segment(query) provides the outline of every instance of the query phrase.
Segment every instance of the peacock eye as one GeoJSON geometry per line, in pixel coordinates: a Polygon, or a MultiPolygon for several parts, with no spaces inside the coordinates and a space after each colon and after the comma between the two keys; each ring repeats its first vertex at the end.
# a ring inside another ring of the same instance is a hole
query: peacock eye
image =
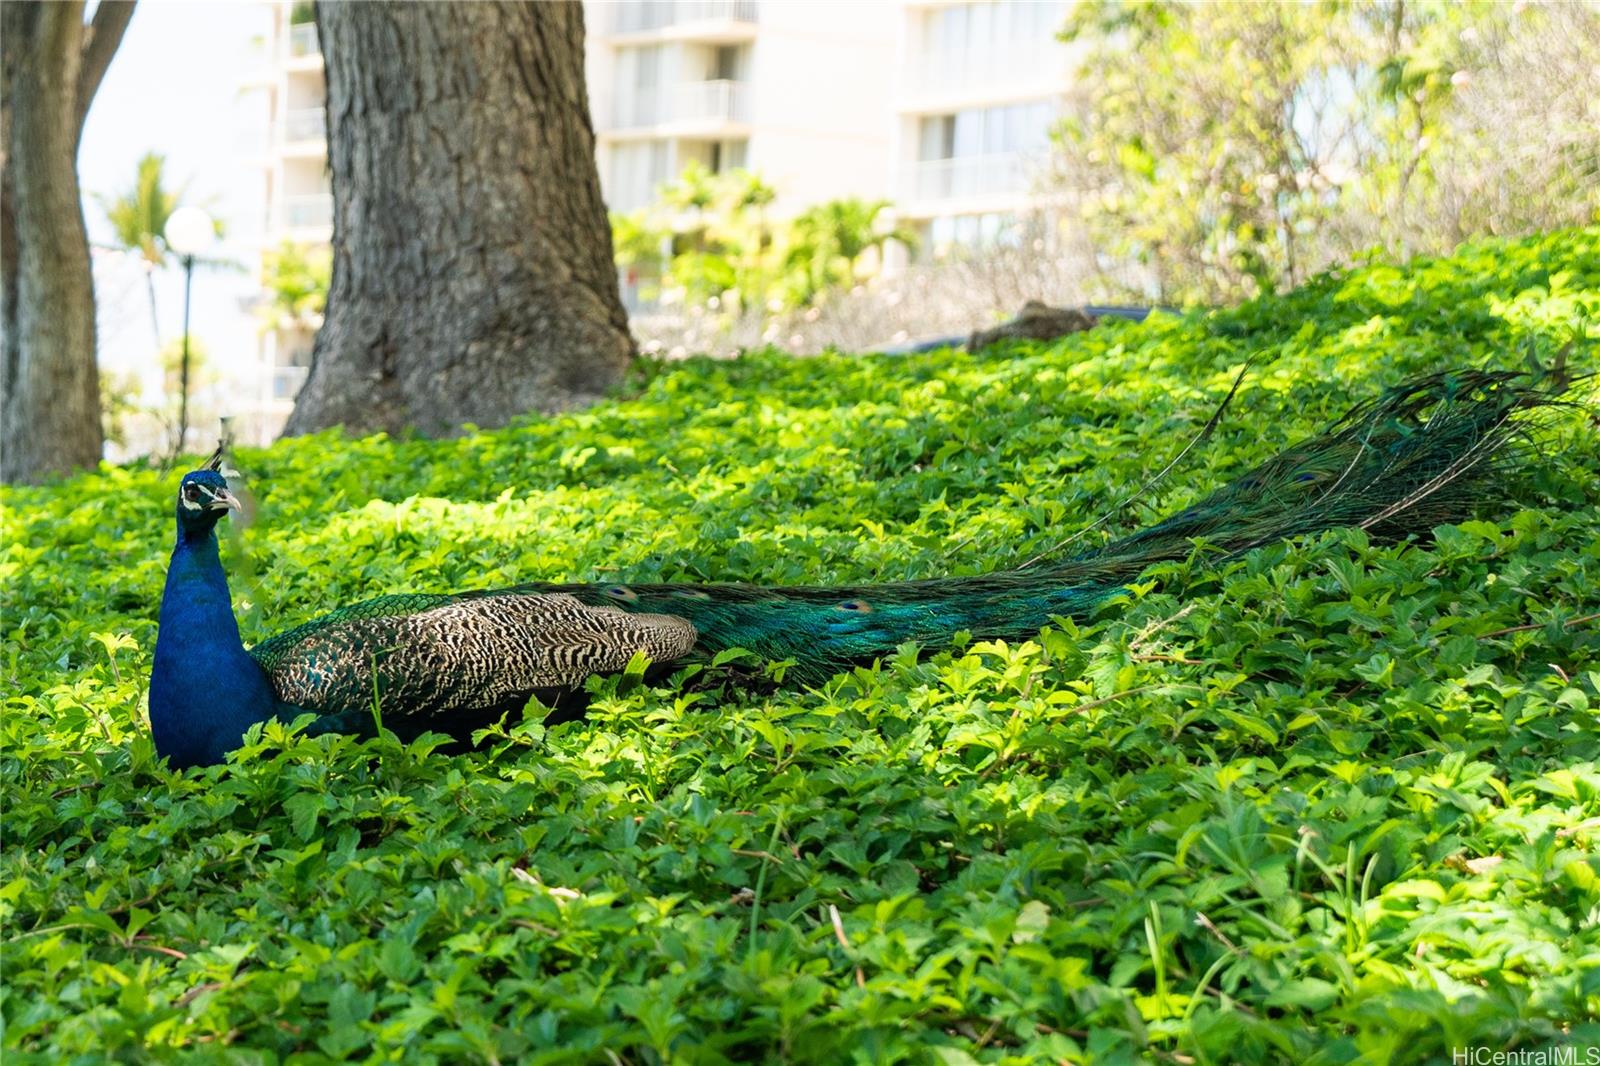
{"type": "Polygon", "coordinates": [[[198,484],[190,483],[183,487],[183,495],[186,500],[190,502],[199,502],[201,493],[198,484]]]}

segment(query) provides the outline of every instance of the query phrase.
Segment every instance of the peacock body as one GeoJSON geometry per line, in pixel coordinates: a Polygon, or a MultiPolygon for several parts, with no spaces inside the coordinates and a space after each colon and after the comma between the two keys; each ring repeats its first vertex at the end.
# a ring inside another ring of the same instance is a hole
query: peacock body
{"type": "Polygon", "coordinates": [[[235,503],[214,461],[183,478],[178,499],[178,534],[163,600],[150,694],[150,718],[158,750],[179,767],[220,761],[254,722],[314,713],[318,731],[371,731],[375,698],[387,726],[404,735],[430,730],[459,735],[537,696],[575,689],[593,674],[619,671],[640,651],[658,664],[706,657],[736,646],[771,660],[794,660],[793,676],[812,681],[911,641],[936,647],[961,630],[986,639],[1026,639],[1058,616],[1084,615],[1155,563],[1187,557],[1198,539],[1229,556],[1282,538],[1353,525],[1396,538],[1466,516],[1491,483],[1521,410],[1552,401],[1557,390],[1515,374],[1469,371],[1418,378],[1356,408],[1325,432],[1276,456],[1177,515],[1100,548],[1035,568],[975,576],[844,587],[766,587],[736,584],[532,584],[450,594],[394,594],[347,606],[244,650],[234,621],[213,527],[235,503]]]}

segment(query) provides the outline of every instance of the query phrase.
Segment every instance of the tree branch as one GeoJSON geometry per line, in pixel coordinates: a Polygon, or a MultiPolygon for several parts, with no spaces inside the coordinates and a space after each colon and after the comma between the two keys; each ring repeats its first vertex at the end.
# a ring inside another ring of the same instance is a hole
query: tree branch
{"type": "Polygon", "coordinates": [[[76,92],[76,132],[80,137],[89,108],[124,34],[132,15],[136,0],[101,0],[85,33],[76,92]]]}

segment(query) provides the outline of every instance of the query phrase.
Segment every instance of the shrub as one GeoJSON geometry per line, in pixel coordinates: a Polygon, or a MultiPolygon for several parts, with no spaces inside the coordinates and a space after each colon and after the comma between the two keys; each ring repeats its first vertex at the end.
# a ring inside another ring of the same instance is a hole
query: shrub
{"type": "MultiPolygon", "coordinates": [[[[1410,544],[1381,546],[1350,530],[1271,546],[1224,565],[1164,566],[1104,611],[1020,642],[903,653],[807,689],[763,693],[596,679],[588,720],[546,728],[535,714],[506,724],[475,757],[268,730],[226,766],[177,775],[153,760],[142,708],[172,516],[173,477],[112,467],[47,488],[6,490],[4,711],[3,1010],[7,1060],[438,1061],[1425,1061],[1470,1044],[1517,1050],[1600,1038],[1596,1029],[1600,834],[1600,457],[1590,408],[1556,412],[1525,472],[1473,520],[1410,544]]],[[[1451,259],[1371,266],[1224,312],[1104,326],[1059,342],[895,358],[691,360],[647,376],[627,399],[449,441],[305,438],[242,454],[261,519],[224,549],[247,642],[363,596],[540,579],[859,581],[982,571],[1017,564],[1102,514],[1183,447],[1248,358],[1255,367],[1212,443],[1110,524],[1119,531],[1176,508],[1405,374],[1446,366],[1568,357],[1591,372],[1600,299],[1600,230],[1466,247],[1451,259]]]]}
{"type": "Polygon", "coordinates": [[[1373,246],[1395,255],[1444,252],[1466,237],[1518,234],[1600,221],[1600,10],[1591,4],[1192,4],[1091,0],[1075,7],[1062,36],[1074,44],[1079,104],[1060,130],[1057,192],[1072,202],[1099,258],[1142,265],[1161,302],[1228,302],[1253,293],[1284,290],[1332,264],[1347,264],[1373,246]]]}

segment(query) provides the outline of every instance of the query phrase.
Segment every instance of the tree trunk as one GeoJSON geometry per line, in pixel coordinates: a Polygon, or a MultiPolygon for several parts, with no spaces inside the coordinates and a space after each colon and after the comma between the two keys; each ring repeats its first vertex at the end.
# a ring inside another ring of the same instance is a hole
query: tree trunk
{"type": "Polygon", "coordinates": [[[635,353],[618,290],[608,222],[599,187],[583,69],[583,20],[579,3],[319,3],[316,18],[325,57],[334,215],[334,266],[324,323],[314,343],[311,370],[284,432],[295,435],[341,424],[351,431],[447,433],[468,422],[492,427],[528,411],[553,411],[593,401],[618,379],[635,353]]]}
{"type": "Polygon", "coordinates": [[[5,101],[0,122],[0,140],[5,152],[0,174],[4,203],[0,215],[0,388],[3,392],[3,418],[0,422],[0,478],[9,481],[36,481],[99,462],[103,443],[96,358],[95,310],[90,259],[76,171],[76,156],[84,117],[131,15],[132,3],[101,2],[86,36],[81,2],[49,3],[4,3],[0,87],[5,101]]]}

